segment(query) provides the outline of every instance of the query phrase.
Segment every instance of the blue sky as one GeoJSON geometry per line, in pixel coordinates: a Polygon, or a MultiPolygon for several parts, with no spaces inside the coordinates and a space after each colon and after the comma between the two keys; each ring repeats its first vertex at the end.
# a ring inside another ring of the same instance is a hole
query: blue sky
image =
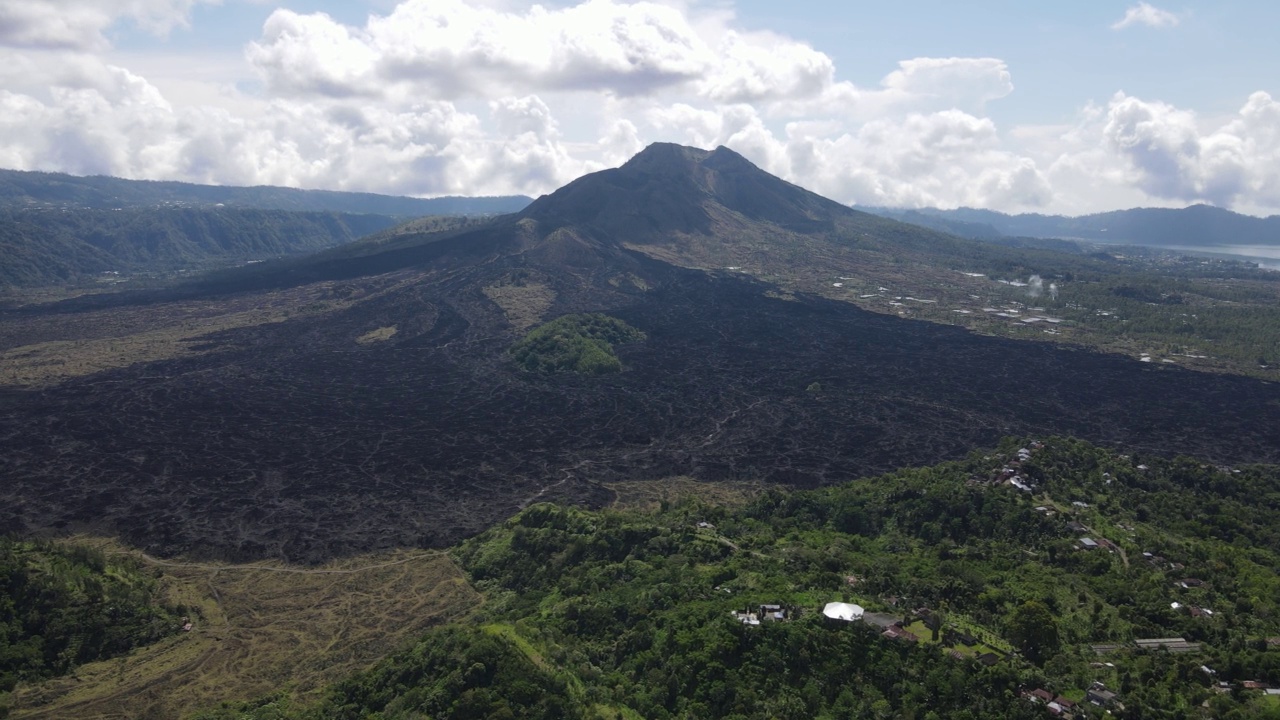
{"type": "Polygon", "coordinates": [[[1176,206],[1205,201],[1256,215],[1280,212],[1280,53],[1272,35],[1280,23],[1280,4],[1260,2],[1135,2],[1100,0],[1078,3],[900,1],[895,3],[601,0],[534,4],[505,0],[252,1],[144,0],[110,5],[92,0],[10,0],[0,11],[0,166],[228,184],[276,184],[418,195],[543,193],[585,172],[618,164],[652,140],[734,147],[762,167],[845,203],[979,208],[1076,214],[1133,206],[1176,206]]]}

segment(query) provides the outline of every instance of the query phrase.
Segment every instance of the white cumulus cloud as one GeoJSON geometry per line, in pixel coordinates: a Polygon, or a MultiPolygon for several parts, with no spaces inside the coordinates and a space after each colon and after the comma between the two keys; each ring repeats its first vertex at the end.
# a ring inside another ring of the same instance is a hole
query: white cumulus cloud
{"type": "Polygon", "coordinates": [[[1276,123],[1280,118],[1280,106],[1267,93],[1259,92],[1251,96],[1236,118],[1217,128],[1203,129],[1194,113],[1159,102],[1150,102],[1118,93],[1110,103],[1102,133],[1107,145],[1125,162],[1131,182],[1153,197],[1191,202],[1203,200],[1227,208],[1240,201],[1255,204],[1276,204],[1280,199],[1276,192],[1280,176],[1276,163],[1280,156],[1280,137],[1276,123]]]}
{"type": "Polygon", "coordinates": [[[188,25],[191,9],[200,2],[215,2],[219,0],[112,0],[108,2],[97,0],[11,0],[0,4],[0,45],[14,47],[89,50],[103,49],[110,44],[103,32],[120,20],[127,19],[149,32],[162,35],[175,27],[188,25]]]}
{"type": "Polygon", "coordinates": [[[1110,27],[1114,30],[1119,30],[1138,25],[1156,28],[1160,28],[1177,26],[1180,22],[1180,18],[1174,13],[1158,8],[1146,2],[1141,2],[1137,5],[1128,8],[1124,16],[1110,27]]]}
{"type": "Polygon", "coordinates": [[[716,63],[700,87],[702,95],[717,102],[727,103],[754,102],[814,97],[834,83],[835,65],[828,56],[806,45],[766,34],[746,35],[729,31],[720,45],[716,63]]]}
{"type": "Polygon", "coordinates": [[[888,93],[912,103],[926,102],[947,107],[977,105],[1008,96],[1014,89],[1009,69],[1003,61],[995,58],[925,58],[901,61],[898,69],[884,79],[881,83],[888,93]]]}
{"type": "Polygon", "coordinates": [[[364,28],[349,28],[323,14],[302,15],[278,9],[267,22],[262,38],[250,45],[247,56],[277,92],[336,96],[369,94],[389,84],[404,84],[449,99],[520,91],[607,91],[623,95],[645,94],[702,76],[711,61],[712,53],[677,9],[649,2],[627,4],[604,0],[591,0],[559,10],[535,6],[524,12],[511,12],[456,0],[406,0],[385,17],[372,16],[364,28]]]}
{"type": "MultiPolygon", "coordinates": [[[[842,202],[905,206],[977,206],[1012,211],[1085,212],[1131,205],[1206,202],[1256,212],[1280,211],[1280,104],[1263,91],[1250,96],[1238,113],[1211,121],[1182,106],[1122,94],[1086,107],[1075,122],[1056,126],[1004,126],[987,109],[1014,92],[1014,71],[1002,59],[987,57],[914,57],[888,67],[879,83],[862,87],[842,78],[832,58],[808,44],[779,34],[744,29],[723,6],[649,0],[586,0],[547,7],[457,0],[407,0],[358,24],[343,23],[325,14],[276,10],[225,69],[201,78],[183,70],[149,79],[118,52],[104,60],[104,39],[119,22],[132,22],[159,33],[188,21],[196,0],[132,0],[111,4],[74,0],[33,0],[0,10],[0,81],[0,167],[228,184],[267,184],[418,195],[545,193],[585,172],[620,164],[651,141],[675,141],[708,148],[727,144],[770,172],[842,202]]],[[[1136,17],[1158,17],[1139,4],[1136,17]]]]}

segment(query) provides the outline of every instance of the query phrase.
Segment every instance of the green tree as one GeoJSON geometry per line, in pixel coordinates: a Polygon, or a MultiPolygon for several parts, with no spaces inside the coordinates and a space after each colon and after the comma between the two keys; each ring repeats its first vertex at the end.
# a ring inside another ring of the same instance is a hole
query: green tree
{"type": "Polygon", "coordinates": [[[1039,664],[1057,653],[1060,643],[1058,623],[1050,610],[1043,602],[1032,600],[1024,603],[1015,610],[1009,619],[1007,631],[1008,637],[1022,652],[1027,659],[1039,664]]]}

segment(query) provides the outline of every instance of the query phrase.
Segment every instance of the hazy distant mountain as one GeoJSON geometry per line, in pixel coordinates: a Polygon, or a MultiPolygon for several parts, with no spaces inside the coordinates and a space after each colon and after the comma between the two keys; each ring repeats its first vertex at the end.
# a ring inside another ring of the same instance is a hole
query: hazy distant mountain
{"type": "Polygon", "coordinates": [[[524,196],[416,198],[365,193],[299,189],[267,186],[245,187],[204,185],[178,182],[129,180],[103,176],[80,177],[59,173],[0,170],[0,208],[85,208],[108,209],[166,205],[225,206],[257,209],[365,213],[409,217],[429,215],[482,215],[515,212],[526,206],[531,199],[524,196]]]}
{"type": "Polygon", "coordinates": [[[0,286],[34,286],[78,281],[102,272],[148,272],[202,268],[210,265],[280,257],[327,249],[397,224],[399,219],[383,215],[204,207],[162,207],[113,210],[38,210],[0,211],[0,286]]]}
{"type": "Polygon", "coordinates": [[[915,210],[863,207],[865,211],[967,237],[983,238],[997,235],[1031,237],[1081,239],[1102,242],[1157,246],[1207,247],[1234,245],[1280,245],[1280,216],[1253,217],[1206,205],[1195,205],[1181,209],[1141,208],[1074,217],[1028,214],[1010,215],[989,210],[965,208],[950,210],[926,209],[915,210]]]}

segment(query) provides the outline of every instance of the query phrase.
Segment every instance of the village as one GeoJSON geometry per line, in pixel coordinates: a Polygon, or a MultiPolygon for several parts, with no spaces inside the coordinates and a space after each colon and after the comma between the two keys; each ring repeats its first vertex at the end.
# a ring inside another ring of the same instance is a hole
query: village
{"type": "MultiPolygon", "coordinates": [[[[922,607],[898,610],[904,599],[890,595],[876,598],[879,603],[895,612],[873,612],[847,600],[827,602],[820,612],[828,624],[862,622],[878,628],[884,640],[915,644],[935,644],[954,660],[971,660],[988,667],[1020,654],[1006,641],[960,615],[922,607]]],[[[1077,536],[1074,546],[1081,553],[1103,552],[1116,555],[1127,569],[1130,561],[1123,547],[1075,517],[1090,509],[1090,503],[1077,499],[1060,508],[1023,469],[1044,445],[1038,441],[1033,441],[1018,449],[986,477],[970,477],[969,484],[1000,487],[1042,498],[1046,501],[1033,509],[1045,517],[1062,517],[1066,531],[1077,536]]],[[[1029,702],[1042,706],[1052,716],[1069,720],[1084,716],[1083,705],[1089,705],[1106,712],[1125,709],[1121,695],[1097,679],[1074,700],[1042,687],[1024,687],[1019,695],[1029,702]]],[[[1139,638],[1128,642],[1093,643],[1089,647],[1098,657],[1123,652],[1166,652],[1174,654],[1195,653],[1202,650],[1202,643],[1180,637],[1139,638]]],[[[780,602],[744,606],[731,612],[732,618],[750,627],[794,621],[811,609],[780,602]]],[[[1175,575],[1170,582],[1172,592],[1208,589],[1202,579],[1180,575],[1187,565],[1169,559],[1154,550],[1142,551],[1140,560],[1156,570],[1175,575]]],[[[1253,692],[1280,698],[1280,689],[1262,681],[1217,682],[1213,686],[1214,692],[1253,692]]],[[[1169,601],[1171,610],[1208,621],[1216,615],[1212,609],[1183,599],[1169,601]]],[[[844,580],[849,589],[857,587],[860,578],[848,574],[844,580]]],[[[1116,668],[1112,662],[1098,661],[1090,665],[1100,670],[1116,668]]],[[[1215,670],[1203,664],[1200,669],[1211,681],[1217,674],[1215,670]]],[[[714,531],[716,527],[707,521],[696,523],[702,531],[714,531]]],[[[1109,485],[1114,479],[1109,472],[1102,472],[1102,483],[1109,485]]],[[[1270,646],[1280,647],[1280,637],[1267,639],[1270,646]]],[[[1138,463],[1134,468],[1142,473],[1150,468],[1138,463]]],[[[1135,529],[1120,523],[1117,528],[1128,531],[1135,529]]],[[[716,591],[731,592],[728,588],[716,587],[716,591]]]]}

